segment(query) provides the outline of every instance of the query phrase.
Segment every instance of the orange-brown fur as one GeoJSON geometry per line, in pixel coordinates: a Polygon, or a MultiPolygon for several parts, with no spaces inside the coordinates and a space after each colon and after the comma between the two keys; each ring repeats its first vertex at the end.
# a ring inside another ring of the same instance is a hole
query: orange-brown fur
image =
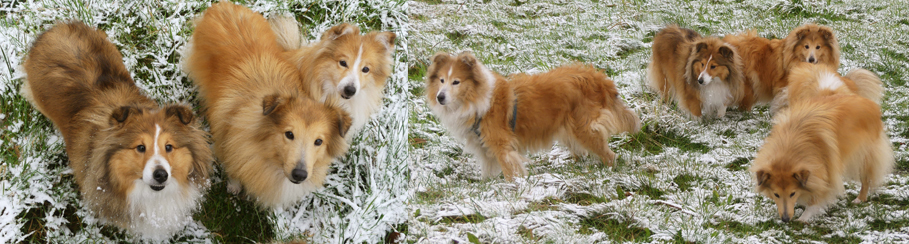
{"type": "Polygon", "coordinates": [[[807,96],[795,100],[789,109],[783,110],[778,114],[773,129],[758,153],[754,163],[750,169],[757,184],[756,191],[771,199],[776,203],[781,219],[786,223],[794,214],[794,208],[796,204],[809,206],[798,220],[807,222],[815,215],[822,213],[824,208],[836,200],[844,192],[843,179],[858,180],[862,185],[855,203],[866,201],[869,193],[873,188],[881,184],[886,176],[892,170],[894,158],[890,142],[883,128],[879,106],[871,100],[842,91],[838,92],[822,91],[813,96],[807,96]]]}
{"type": "Polygon", "coordinates": [[[714,112],[705,110],[717,110],[717,116],[722,117],[727,106],[736,106],[742,110],[750,110],[754,102],[750,85],[746,84],[742,71],[742,61],[735,49],[714,37],[702,37],[695,31],[672,25],[660,31],[654,38],[652,49],[652,61],[649,66],[650,84],[651,88],[659,93],[662,97],[675,99],[679,106],[695,117],[700,117],[706,112],[714,112]],[[699,76],[706,68],[710,77],[717,77],[727,88],[729,94],[703,94],[713,90],[705,90],[706,85],[699,76]],[[720,104],[711,104],[702,94],[709,96],[730,96],[720,104]]]}
{"type": "Polygon", "coordinates": [[[24,96],[41,112],[50,119],[63,135],[70,166],[83,197],[83,204],[105,222],[145,237],[156,239],[168,238],[186,223],[177,221],[187,218],[201,196],[200,192],[208,187],[208,175],[211,167],[212,157],[204,134],[189,107],[181,105],[160,106],[153,100],[142,94],[123,64],[121,55],[104,33],[77,21],[55,25],[37,38],[25,63],[27,79],[21,90],[24,96]],[[141,182],[146,164],[154,154],[152,148],[156,145],[161,148],[170,145],[174,149],[169,152],[160,152],[171,168],[169,176],[177,181],[155,191],[137,188],[150,186],[141,182]],[[164,216],[162,212],[146,212],[146,208],[133,209],[140,205],[155,205],[176,201],[178,197],[189,205],[180,205],[180,210],[172,212],[174,216],[164,216]],[[140,190],[147,191],[154,202],[138,202],[130,196],[140,190]],[[152,217],[167,219],[167,222],[148,221],[152,217]],[[156,126],[161,129],[156,141],[156,126]],[[163,195],[162,190],[177,195],[163,195]]]}
{"type": "Polygon", "coordinates": [[[368,122],[369,117],[381,108],[385,83],[392,72],[392,57],[395,47],[396,34],[389,32],[371,32],[361,35],[358,26],[345,23],[333,27],[323,33],[320,41],[304,46],[300,40],[300,30],[294,19],[287,17],[275,17],[269,20],[273,31],[278,34],[278,42],[286,51],[285,56],[303,72],[303,87],[313,96],[324,102],[330,102],[336,104],[349,113],[353,120],[350,132],[345,135],[348,139],[368,122]],[[357,88],[352,96],[343,95],[344,89],[349,86],[357,88]],[[360,64],[355,63],[359,58],[360,64]]]}
{"type": "Polygon", "coordinates": [[[851,71],[845,76],[839,76],[836,70],[829,66],[815,65],[803,62],[795,65],[790,71],[787,79],[789,84],[786,89],[780,95],[775,98],[771,107],[774,114],[780,109],[785,108],[789,104],[797,101],[819,96],[835,94],[855,94],[866,98],[874,102],[879,104],[883,95],[883,85],[879,78],[873,73],[867,70],[861,69],[856,69],[851,71]],[[819,82],[825,78],[831,79],[827,83],[832,82],[836,84],[826,84],[828,85],[839,86],[835,89],[821,89],[819,82]]]}
{"type": "Polygon", "coordinates": [[[576,154],[586,150],[594,153],[611,166],[616,156],[607,145],[612,135],[624,132],[637,132],[640,128],[640,121],[635,112],[627,108],[619,97],[615,84],[602,73],[587,65],[574,65],[564,66],[543,74],[533,75],[518,74],[506,79],[486,68],[470,53],[463,53],[455,57],[445,53],[438,53],[432,59],[432,65],[428,68],[426,84],[428,93],[429,106],[455,136],[465,141],[468,151],[472,152],[480,163],[485,177],[490,177],[502,170],[507,180],[527,174],[522,163],[528,160],[519,151],[539,150],[551,146],[554,139],[564,143],[576,154]],[[477,131],[471,130],[479,119],[477,131]],[[515,126],[511,128],[511,120],[515,126]]]}
{"type": "Polygon", "coordinates": [[[828,27],[811,24],[805,24],[794,29],[783,39],[770,39],[759,37],[755,31],[749,31],[741,34],[724,36],[723,40],[736,47],[744,62],[744,71],[746,80],[752,85],[755,98],[758,103],[768,103],[787,86],[786,76],[791,68],[796,64],[802,62],[808,62],[809,54],[813,54],[815,64],[828,66],[835,70],[839,65],[839,47],[832,30],[828,27]]]}
{"type": "Polygon", "coordinates": [[[348,144],[342,137],[351,123],[348,115],[331,104],[318,103],[306,94],[301,86],[301,75],[294,65],[281,57],[283,50],[276,41],[275,36],[264,17],[244,7],[227,2],[212,5],[196,24],[196,30],[192,38],[192,49],[186,62],[188,73],[199,89],[214,139],[216,154],[230,179],[229,190],[235,193],[242,188],[261,205],[268,207],[280,207],[296,202],[302,196],[321,187],[333,158],[340,157],[346,152],[348,144]],[[305,180],[294,182],[294,170],[305,170],[305,180]]]}

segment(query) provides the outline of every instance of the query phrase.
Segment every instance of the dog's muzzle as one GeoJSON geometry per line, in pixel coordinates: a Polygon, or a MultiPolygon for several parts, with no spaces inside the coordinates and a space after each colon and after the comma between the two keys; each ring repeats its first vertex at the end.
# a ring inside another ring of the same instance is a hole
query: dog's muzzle
{"type": "Polygon", "coordinates": [[[357,90],[357,88],[352,84],[351,84],[344,87],[341,94],[341,97],[345,99],[349,99],[356,94],[357,90]]]}
{"type": "Polygon", "coordinates": [[[441,105],[445,105],[446,101],[446,97],[445,93],[439,93],[436,98],[437,98],[437,100],[441,105]]]}
{"type": "Polygon", "coordinates": [[[155,191],[159,191],[165,188],[165,187],[164,183],[168,180],[168,175],[167,171],[159,166],[158,168],[154,170],[153,174],[153,178],[156,183],[158,183],[158,185],[149,185],[151,189],[155,191]]]}

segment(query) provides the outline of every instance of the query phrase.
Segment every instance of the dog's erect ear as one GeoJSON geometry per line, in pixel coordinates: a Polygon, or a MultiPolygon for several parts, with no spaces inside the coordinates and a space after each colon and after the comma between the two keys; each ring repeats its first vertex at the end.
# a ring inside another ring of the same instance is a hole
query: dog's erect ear
{"type": "Polygon", "coordinates": [[[450,54],[445,52],[438,52],[433,56],[431,60],[433,65],[437,65],[442,63],[446,61],[451,58],[450,54]]]}
{"type": "Polygon", "coordinates": [[[463,52],[458,57],[460,61],[469,67],[475,67],[478,61],[477,60],[475,56],[470,52],[463,52]]]}
{"type": "Polygon", "coordinates": [[[830,28],[825,26],[819,26],[818,31],[819,34],[823,37],[825,41],[830,42],[835,39],[834,34],[830,28]]]}
{"type": "Polygon", "coordinates": [[[396,34],[392,32],[379,32],[381,33],[377,33],[375,37],[378,42],[384,44],[387,49],[389,55],[393,53],[395,48],[395,44],[396,34]]]}
{"type": "Polygon", "coordinates": [[[111,115],[111,119],[117,123],[122,123],[126,121],[130,115],[134,115],[139,114],[142,112],[137,107],[131,106],[122,106],[113,110],[111,115]]]}
{"type": "Polygon", "coordinates": [[[341,36],[350,34],[359,35],[359,29],[358,27],[348,23],[343,23],[335,26],[324,32],[320,39],[320,40],[324,41],[329,40],[335,40],[341,36]]]}
{"type": "Polygon", "coordinates": [[[797,180],[798,180],[802,188],[806,187],[807,182],[808,178],[810,175],[810,171],[806,170],[802,170],[798,172],[793,174],[793,177],[797,180]]]}
{"type": "Polygon", "coordinates": [[[165,113],[166,117],[170,117],[175,116],[182,124],[187,125],[192,122],[194,118],[193,113],[191,109],[185,106],[179,105],[170,105],[165,109],[165,113]]]}
{"type": "Polygon", "coordinates": [[[702,50],[707,48],[709,46],[705,43],[701,42],[696,45],[695,53],[700,52],[702,50]]]}
{"type": "Polygon", "coordinates": [[[803,29],[797,32],[796,35],[797,40],[801,40],[807,36],[809,33],[810,35],[811,30],[806,28],[807,29],[803,29]]]}
{"type": "Polygon", "coordinates": [[[763,186],[767,181],[770,177],[770,174],[763,170],[760,170],[756,172],[756,177],[758,185],[759,186],[763,186]]]}
{"type": "Polygon", "coordinates": [[[272,94],[274,95],[269,95],[265,97],[264,97],[262,105],[263,107],[263,115],[267,116],[276,110],[280,104],[284,102],[282,98],[278,95],[276,94],[272,94]]]}
{"type": "Polygon", "coordinates": [[[344,137],[350,128],[352,124],[352,120],[348,113],[346,111],[339,109],[334,109],[337,114],[337,118],[338,130],[340,137],[344,137]]]}
{"type": "Polygon", "coordinates": [[[730,61],[734,60],[734,56],[735,54],[731,47],[725,46],[721,46],[718,51],[723,57],[730,61]]]}

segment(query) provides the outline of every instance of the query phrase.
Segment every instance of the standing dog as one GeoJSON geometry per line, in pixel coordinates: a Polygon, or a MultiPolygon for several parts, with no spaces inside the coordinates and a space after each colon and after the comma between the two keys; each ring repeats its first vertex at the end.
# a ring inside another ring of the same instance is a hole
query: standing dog
{"type": "Polygon", "coordinates": [[[160,106],[140,91],[123,64],[121,55],[104,33],[77,21],[56,25],[38,37],[25,63],[28,78],[21,89],[24,96],[60,130],[64,137],[69,163],[81,192],[84,205],[106,223],[150,239],[167,239],[192,220],[191,212],[198,207],[203,190],[209,186],[208,176],[212,159],[204,131],[200,130],[190,108],[180,105],[160,106]]]}
{"type": "Polygon", "coordinates": [[[242,188],[261,205],[268,207],[282,207],[296,202],[304,195],[322,186],[332,160],[343,155],[349,146],[342,136],[350,126],[350,119],[347,114],[330,104],[319,103],[307,95],[301,85],[302,76],[293,64],[282,58],[282,50],[264,17],[244,7],[227,2],[212,5],[197,22],[186,64],[186,70],[199,89],[214,139],[216,154],[230,179],[229,192],[238,193],[242,188]]]}
{"type": "Polygon", "coordinates": [[[652,61],[648,68],[651,88],[659,93],[662,97],[674,99],[680,108],[699,118],[705,113],[714,114],[718,117],[724,117],[727,107],[737,106],[742,110],[750,110],[754,102],[750,85],[746,84],[742,71],[742,61],[734,48],[715,37],[704,38],[694,31],[672,25],[663,29],[654,37],[652,61]]]}
{"type": "Polygon", "coordinates": [[[882,183],[894,166],[893,152],[881,120],[880,106],[870,99],[854,94],[855,90],[871,91],[875,88],[852,88],[873,84],[838,77],[835,72],[819,65],[803,64],[790,75],[790,91],[791,107],[780,111],[770,135],[758,153],[751,170],[757,183],[756,191],[775,201],[782,221],[788,222],[793,215],[795,204],[808,205],[798,221],[808,222],[813,216],[824,212],[824,208],[835,201],[844,191],[843,182],[844,178],[861,182],[861,189],[854,203],[865,202],[870,191],[882,183]]]}
{"type": "Polygon", "coordinates": [[[523,164],[527,160],[519,151],[538,150],[550,147],[556,139],[566,144],[573,153],[580,154],[586,149],[598,155],[602,161],[612,166],[615,156],[607,144],[612,135],[623,132],[637,132],[640,128],[640,120],[634,111],[627,108],[619,97],[615,84],[603,74],[590,66],[576,65],[561,67],[540,75],[515,75],[508,80],[488,69],[470,53],[462,53],[455,57],[445,53],[438,53],[432,59],[432,64],[428,69],[426,83],[430,108],[454,136],[464,141],[468,149],[480,163],[484,178],[492,177],[502,170],[507,181],[527,174],[523,164]]]}
{"type": "Polygon", "coordinates": [[[365,126],[370,116],[381,107],[385,83],[392,71],[395,34],[391,32],[371,32],[360,36],[359,27],[346,23],[335,26],[322,34],[320,41],[308,46],[303,46],[299,26],[294,19],[286,17],[276,17],[269,20],[272,28],[277,35],[277,40],[287,52],[285,56],[303,72],[303,87],[321,101],[337,104],[352,117],[352,127],[344,137],[349,139],[365,126]]]}
{"type": "Polygon", "coordinates": [[[759,37],[755,31],[750,31],[736,35],[727,35],[722,39],[736,48],[744,63],[744,73],[746,79],[752,86],[756,103],[768,103],[786,88],[788,83],[785,78],[789,71],[796,64],[803,62],[827,66],[835,70],[839,67],[839,58],[840,52],[838,44],[832,30],[828,27],[811,24],[806,24],[793,29],[784,39],[770,39],[759,37]]]}

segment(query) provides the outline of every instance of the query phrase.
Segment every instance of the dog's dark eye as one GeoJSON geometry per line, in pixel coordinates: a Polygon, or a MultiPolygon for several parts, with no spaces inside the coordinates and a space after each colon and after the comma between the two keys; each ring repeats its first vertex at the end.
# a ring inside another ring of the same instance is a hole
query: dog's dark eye
{"type": "Polygon", "coordinates": [[[714,65],[713,65],[709,68],[714,69],[718,66],[714,65]]]}
{"type": "Polygon", "coordinates": [[[364,73],[368,73],[370,69],[367,67],[363,67],[362,72],[364,73]]]}
{"type": "Polygon", "coordinates": [[[343,67],[348,67],[346,61],[343,61],[343,60],[338,63],[343,67]]]}
{"type": "Polygon", "coordinates": [[[778,198],[779,198],[779,195],[775,193],[774,192],[774,196],[778,198]]]}
{"type": "Polygon", "coordinates": [[[287,131],[283,134],[285,134],[285,137],[291,140],[295,139],[294,138],[294,134],[290,131],[287,131]]]}
{"type": "Polygon", "coordinates": [[[806,45],[805,47],[806,49],[810,49],[809,45],[806,45]]]}
{"type": "Polygon", "coordinates": [[[136,147],[137,152],[142,153],[144,153],[146,151],[146,147],[144,145],[140,145],[136,147]]]}
{"type": "Polygon", "coordinates": [[[451,83],[454,85],[457,85],[461,82],[459,80],[455,80],[451,83]]]}
{"type": "Polygon", "coordinates": [[[790,197],[794,197],[795,192],[794,192],[790,194],[790,197]]]}
{"type": "Polygon", "coordinates": [[[170,144],[166,144],[168,145],[165,145],[165,148],[166,152],[172,152],[173,148],[174,147],[170,144]]]}
{"type": "Polygon", "coordinates": [[[445,81],[444,79],[440,79],[440,81],[443,85],[445,81]]]}
{"type": "Polygon", "coordinates": [[[820,46],[816,46],[816,49],[820,49],[820,46]]]}
{"type": "Polygon", "coordinates": [[[314,146],[318,146],[322,145],[323,141],[322,139],[316,139],[314,144],[316,145],[314,146]]]}

